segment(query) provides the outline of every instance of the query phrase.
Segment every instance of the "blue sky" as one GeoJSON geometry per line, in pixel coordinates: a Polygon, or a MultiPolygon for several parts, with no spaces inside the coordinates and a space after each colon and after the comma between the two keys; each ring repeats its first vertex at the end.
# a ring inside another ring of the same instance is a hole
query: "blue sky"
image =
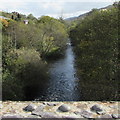
{"type": "Polygon", "coordinates": [[[39,17],[43,15],[49,15],[49,16],[57,18],[61,16],[64,18],[72,17],[77,16],[84,13],[89,11],[94,8],[101,8],[111,4],[114,4],[112,3],[118,0],[5,0],[0,0],[0,10],[6,11],[7,12],[11,12],[16,11],[27,15],[31,13],[36,17],[39,17]]]}

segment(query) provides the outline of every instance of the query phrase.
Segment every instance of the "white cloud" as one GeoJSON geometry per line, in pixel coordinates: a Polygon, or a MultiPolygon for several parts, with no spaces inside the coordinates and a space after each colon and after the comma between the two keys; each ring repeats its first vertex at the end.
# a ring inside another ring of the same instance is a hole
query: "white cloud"
{"type": "MultiPolygon", "coordinates": [[[[73,17],[77,16],[76,17],[80,15],[88,12],[89,11],[76,11],[78,12],[68,13],[63,13],[62,15],[63,19],[71,17],[75,16],[73,17]]],[[[55,18],[57,18],[61,17],[61,14],[44,14],[55,18]]],[[[38,17],[39,17],[39,16],[38,15],[38,17]]]]}
{"type": "Polygon", "coordinates": [[[0,0],[0,2],[8,2],[6,3],[13,2],[111,2],[120,1],[118,0],[33,0],[35,1],[31,0],[5,0],[7,1],[3,0],[0,0]]]}
{"type": "Polygon", "coordinates": [[[104,7],[102,6],[102,2],[105,3],[103,2],[108,2],[108,5],[113,3],[114,2],[119,0],[0,0],[0,10],[5,10],[3,11],[9,12],[16,11],[27,15],[31,13],[37,17],[37,16],[44,15],[48,15],[54,17],[58,17],[63,16],[65,18],[75,16],[77,16],[83,13],[87,12],[88,8],[90,11],[89,6],[92,7],[93,7],[91,3],[91,5],[87,5],[90,3],[88,2],[94,2],[97,7],[97,2],[101,3],[100,6],[100,7],[104,7]],[[83,4],[83,6],[79,6],[79,4],[82,5],[81,3],[82,3],[86,2],[88,3],[85,3],[85,8],[83,4]],[[68,4],[68,2],[73,2],[70,4],[68,4]],[[74,5],[72,4],[75,3],[74,5]]]}
{"type": "Polygon", "coordinates": [[[24,7],[26,3],[20,2],[7,2],[9,3],[5,2],[1,2],[0,5],[0,10],[4,10],[7,11],[12,9],[15,10],[19,8],[24,7]]]}
{"type": "Polygon", "coordinates": [[[56,11],[61,10],[62,10],[62,8],[64,4],[65,3],[59,2],[40,2],[39,4],[45,9],[52,9],[50,10],[55,9],[56,11]]]}
{"type": "Polygon", "coordinates": [[[87,11],[76,11],[78,12],[71,13],[67,13],[63,14],[63,18],[67,18],[75,16],[79,16],[79,15],[89,12],[87,11]]]}

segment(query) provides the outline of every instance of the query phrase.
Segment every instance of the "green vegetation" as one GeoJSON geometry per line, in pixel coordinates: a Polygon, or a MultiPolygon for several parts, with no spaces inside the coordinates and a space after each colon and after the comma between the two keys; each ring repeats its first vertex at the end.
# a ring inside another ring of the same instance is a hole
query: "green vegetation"
{"type": "Polygon", "coordinates": [[[3,100],[26,100],[26,89],[32,87],[30,86],[35,86],[39,88],[39,86],[43,86],[47,81],[47,79],[49,76],[47,72],[47,63],[45,60],[46,57],[56,57],[56,56],[61,54],[61,53],[64,49],[66,45],[67,35],[67,31],[65,25],[59,20],[53,18],[48,16],[42,16],[41,18],[37,19],[31,14],[27,16],[22,15],[16,12],[11,13],[7,13],[3,12],[3,16],[10,19],[7,19],[1,18],[1,24],[0,24],[2,28],[2,47],[3,55],[2,53],[3,63],[3,94],[3,100]],[[24,20],[28,20],[28,24],[24,24],[24,20]]]}
{"type": "Polygon", "coordinates": [[[26,90],[30,92],[33,88],[37,89],[47,83],[47,79],[49,78],[48,70],[46,61],[56,58],[64,53],[64,49],[66,48],[66,44],[68,36],[68,30],[76,55],[76,65],[78,77],[79,79],[81,100],[119,100],[120,96],[118,93],[118,86],[120,82],[118,80],[120,77],[119,71],[120,66],[119,62],[120,54],[118,49],[120,44],[118,30],[119,26],[118,15],[120,4],[116,2],[111,8],[103,9],[94,9],[86,15],[81,18],[75,20],[67,23],[61,18],[59,20],[48,16],[43,16],[37,19],[31,13],[27,16],[21,14],[16,12],[8,13],[4,12],[0,12],[5,18],[0,18],[0,25],[2,36],[2,72],[3,100],[26,100],[26,90]]]}
{"type": "Polygon", "coordinates": [[[116,3],[113,8],[110,8],[106,10],[96,10],[92,11],[90,15],[85,17],[82,21],[81,19],[76,26],[70,30],[70,37],[74,46],[75,46],[75,52],[77,56],[76,60],[78,71],[77,71],[80,81],[79,79],[81,89],[82,99],[85,100],[116,100],[120,97],[118,93],[118,80],[120,76],[118,73],[119,68],[118,59],[120,57],[119,54],[118,46],[120,45],[120,41],[118,39],[118,19],[119,5],[120,4],[116,3]]]}

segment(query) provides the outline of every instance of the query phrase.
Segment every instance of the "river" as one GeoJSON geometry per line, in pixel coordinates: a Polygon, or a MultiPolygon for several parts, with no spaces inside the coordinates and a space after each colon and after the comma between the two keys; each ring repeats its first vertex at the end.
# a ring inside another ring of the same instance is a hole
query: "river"
{"type": "Polygon", "coordinates": [[[73,51],[73,49],[70,43],[67,44],[67,49],[66,49],[64,57],[49,64],[49,68],[50,78],[47,84],[47,85],[43,91],[44,91],[44,94],[40,95],[42,94],[40,93],[39,97],[36,98],[36,100],[54,101],[76,101],[80,100],[79,92],[78,87],[78,80],[76,76],[76,71],[74,63],[75,59],[75,55],[73,51]]]}

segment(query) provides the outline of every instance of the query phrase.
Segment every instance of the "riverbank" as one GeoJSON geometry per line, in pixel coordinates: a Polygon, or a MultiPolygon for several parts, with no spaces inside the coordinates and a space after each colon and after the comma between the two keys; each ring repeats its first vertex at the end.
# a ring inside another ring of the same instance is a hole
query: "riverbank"
{"type": "Polygon", "coordinates": [[[86,118],[86,120],[90,118],[110,118],[117,119],[120,115],[117,113],[120,113],[119,102],[101,102],[97,101],[95,102],[91,101],[71,102],[49,102],[31,101],[6,101],[0,103],[0,116],[3,118],[86,118]]]}

